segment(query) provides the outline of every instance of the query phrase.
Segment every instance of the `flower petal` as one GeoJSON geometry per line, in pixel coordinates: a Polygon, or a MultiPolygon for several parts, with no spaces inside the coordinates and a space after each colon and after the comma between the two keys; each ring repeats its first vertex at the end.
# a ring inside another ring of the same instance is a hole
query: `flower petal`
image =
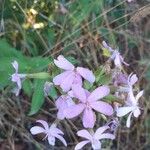
{"type": "Polygon", "coordinates": [[[84,110],[85,106],[84,104],[76,104],[78,105],[73,105],[69,107],[64,110],[64,115],[65,113],[66,118],[70,118],[68,119],[73,118],[77,116],[84,110]]]}
{"type": "Polygon", "coordinates": [[[83,130],[78,131],[77,134],[79,136],[87,139],[90,140],[92,139],[92,137],[88,130],[83,129],[83,130]]]}
{"type": "Polygon", "coordinates": [[[76,84],[77,85],[73,85],[72,88],[73,93],[74,97],[75,97],[80,100],[80,101],[84,103],[85,101],[86,103],[86,95],[85,91],[80,85],[76,84]]]}
{"type": "Polygon", "coordinates": [[[91,102],[90,105],[93,109],[99,112],[109,116],[113,114],[113,109],[111,105],[105,102],[101,101],[97,101],[95,102],[91,102]]]}
{"type": "Polygon", "coordinates": [[[83,126],[86,128],[93,128],[95,123],[96,119],[95,113],[93,112],[91,108],[86,108],[83,113],[82,122],[83,122],[83,126]]]}
{"type": "Polygon", "coordinates": [[[104,97],[108,95],[110,91],[109,87],[107,86],[101,86],[97,88],[90,94],[89,98],[88,96],[88,101],[95,101],[104,97]]]}
{"type": "Polygon", "coordinates": [[[60,85],[64,80],[72,71],[66,71],[58,75],[53,78],[53,81],[55,85],[60,85]]]}
{"type": "Polygon", "coordinates": [[[65,56],[60,55],[56,58],[59,60],[54,60],[55,65],[60,68],[66,70],[74,70],[74,66],[65,58],[63,57],[65,56]]]}
{"type": "Polygon", "coordinates": [[[132,112],[131,112],[128,117],[126,123],[126,125],[129,129],[131,122],[131,120],[132,112]]]}
{"type": "Polygon", "coordinates": [[[113,139],[111,140],[115,139],[115,136],[112,134],[108,133],[104,133],[102,134],[98,137],[99,141],[101,139],[113,139]]]}
{"type": "Polygon", "coordinates": [[[114,63],[116,66],[117,67],[121,68],[122,67],[121,62],[120,56],[121,57],[119,53],[120,52],[116,53],[114,61],[114,63]]]}
{"type": "Polygon", "coordinates": [[[46,132],[45,131],[45,129],[41,127],[37,126],[35,126],[30,129],[31,134],[35,135],[38,134],[46,132]]]}
{"type": "Polygon", "coordinates": [[[135,107],[131,107],[133,106],[129,107],[121,107],[117,109],[117,116],[120,117],[124,116],[135,109],[135,107]]]}
{"type": "Polygon", "coordinates": [[[67,77],[65,77],[60,85],[60,86],[64,92],[68,92],[71,88],[74,80],[75,74],[74,76],[74,72],[70,73],[67,77]]]}
{"type": "Polygon", "coordinates": [[[102,134],[102,133],[108,129],[109,129],[109,126],[103,126],[99,128],[98,128],[95,133],[94,136],[96,139],[100,139],[99,138],[102,134]]]}
{"type": "Polygon", "coordinates": [[[135,99],[138,101],[139,98],[143,95],[144,91],[143,90],[141,91],[136,95],[135,99]]]}
{"type": "Polygon", "coordinates": [[[64,138],[61,136],[57,134],[54,136],[59,139],[66,147],[67,145],[67,144],[64,138]]]}
{"type": "Polygon", "coordinates": [[[73,83],[74,84],[80,84],[78,85],[82,86],[82,78],[79,74],[75,73],[75,77],[73,83]]]}
{"type": "Polygon", "coordinates": [[[135,84],[138,80],[138,78],[136,74],[131,73],[128,78],[129,85],[131,85],[131,86],[135,84]]]}
{"type": "Polygon", "coordinates": [[[92,146],[93,150],[101,150],[101,142],[99,140],[95,139],[92,141],[92,146]]]}
{"type": "Polygon", "coordinates": [[[48,136],[48,143],[53,146],[55,145],[55,137],[51,136],[48,136]]]}
{"type": "Polygon", "coordinates": [[[50,129],[49,128],[49,126],[47,122],[43,120],[38,120],[35,122],[41,123],[45,129],[46,130],[50,129]]]}
{"type": "Polygon", "coordinates": [[[14,63],[13,61],[12,64],[17,74],[18,70],[18,63],[15,59],[14,63]]]}
{"type": "Polygon", "coordinates": [[[133,113],[134,117],[136,117],[137,118],[141,113],[140,109],[138,108],[136,109],[135,109],[133,113]]]}
{"type": "Polygon", "coordinates": [[[75,150],[79,150],[83,148],[82,147],[86,145],[86,144],[90,142],[89,140],[85,140],[87,141],[83,141],[79,143],[75,146],[75,150]]]}
{"type": "Polygon", "coordinates": [[[81,67],[77,67],[77,69],[76,69],[79,74],[85,79],[89,81],[91,83],[93,83],[95,81],[95,77],[93,73],[93,72],[86,68],[81,67]]]}

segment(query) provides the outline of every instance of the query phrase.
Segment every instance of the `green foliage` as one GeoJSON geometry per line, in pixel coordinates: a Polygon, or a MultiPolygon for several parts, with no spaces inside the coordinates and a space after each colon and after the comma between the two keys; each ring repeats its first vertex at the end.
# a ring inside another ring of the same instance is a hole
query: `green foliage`
{"type": "Polygon", "coordinates": [[[43,105],[44,101],[44,93],[43,89],[44,89],[45,80],[41,80],[37,79],[38,80],[34,80],[34,92],[32,98],[31,107],[31,111],[30,109],[29,115],[33,115],[38,112],[42,105],[43,105]]]}

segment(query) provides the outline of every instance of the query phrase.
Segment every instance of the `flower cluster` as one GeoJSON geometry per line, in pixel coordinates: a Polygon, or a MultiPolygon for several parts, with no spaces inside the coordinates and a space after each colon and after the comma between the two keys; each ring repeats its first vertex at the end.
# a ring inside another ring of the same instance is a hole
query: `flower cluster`
{"type": "MultiPolygon", "coordinates": [[[[122,117],[128,114],[126,125],[129,128],[131,124],[131,117],[133,116],[137,118],[141,113],[141,109],[138,102],[139,98],[143,95],[143,91],[138,92],[135,87],[135,85],[138,80],[137,75],[132,73],[128,76],[123,70],[123,65],[130,66],[124,60],[119,51],[110,47],[104,40],[102,43],[103,49],[107,50],[110,54],[108,61],[110,66],[112,61],[114,67],[113,67],[109,73],[111,76],[111,85],[116,90],[111,91],[109,84],[103,85],[96,83],[96,77],[92,71],[87,68],[80,67],[76,67],[63,56],[61,55],[56,59],[54,59],[54,64],[63,71],[54,77],[52,83],[47,82],[45,83],[44,92],[45,96],[48,96],[49,91],[52,86],[56,86],[63,94],[58,97],[55,103],[57,110],[57,120],[49,126],[47,122],[43,120],[38,120],[37,123],[39,123],[44,127],[38,126],[33,126],[29,131],[34,135],[42,133],[46,135],[44,139],[47,138],[50,145],[55,145],[55,138],[59,139],[66,147],[67,145],[66,140],[62,137],[63,133],[61,130],[56,127],[60,120],[69,119],[80,117],[82,122],[83,127],[87,129],[78,130],[77,135],[86,139],[75,146],[75,150],[79,150],[84,146],[89,143],[91,143],[93,149],[97,150],[101,149],[101,144],[100,140],[105,139],[115,139],[115,135],[118,127],[120,123],[119,121],[119,117],[122,117]],[[94,132],[94,128],[98,117],[101,117],[110,120],[100,127],[94,132]],[[110,94],[116,97],[117,101],[109,102],[109,103],[105,100],[110,94]],[[90,91],[85,88],[83,82],[88,81],[93,86],[90,91]],[[120,98],[123,101],[119,102],[120,98]],[[135,92],[137,94],[135,97],[135,92]]],[[[12,76],[12,81],[17,83],[17,91],[16,95],[18,95],[21,88],[21,79],[25,77],[25,74],[18,74],[18,64],[15,60],[12,64],[16,71],[12,76]]]]}

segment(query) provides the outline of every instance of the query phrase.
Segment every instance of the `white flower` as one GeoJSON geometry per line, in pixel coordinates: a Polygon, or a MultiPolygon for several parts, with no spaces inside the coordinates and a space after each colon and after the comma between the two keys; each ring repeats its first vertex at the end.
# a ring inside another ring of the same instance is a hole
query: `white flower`
{"type": "Polygon", "coordinates": [[[122,68],[122,64],[125,64],[126,66],[130,65],[126,63],[123,58],[120,54],[118,50],[114,49],[116,50],[113,49],[109,46],[108,45],[105,41],[102,42],[104,49],[105,47],[108,51],[109,49],[109,51],[111,54],[110,59],[113,60],[116,67],[121,69],[122,68]]]}
{"type": "Polygon", "coordinates": [[[63,133],[60,129],[56,128],[56,124],[53,124],[49,127],[47,122],[43,120],[37,120],[36,122],[40,123],[40,125],[41,123],[43,127],[37,126],[32,127],[30,130],[31,134],[35,135],[38,134],[42,133],[46,134],[45,138],[47,138],[50,145],[54,146],[55,144],[55,138],[59,139],[66,147],[67,145],[67,144],[65,140],[60,134],[64,135],[63,134],[63,133]]]}
{"type": "Polygon", "coordinates": [[[130,92],[129,91],[128,96],[126,104],[124,107],[121,107],[117,109],[117,116],[120,117],[124,116],[129,113],[126,123],[126,125],[129,129],[131,122],[131,117],[132,115],[137,118],[141,113],[140,107],[137,105],[139,105],[138,101],[141,96],[143,95],[143,91],[141,91],[135,96],[137,97],[134,97],[133,92],[131,89],[130,92]]]}
{"type": "Polygon", "coordinates": [[[84,129],[77,132],[77,135],[86,139],[88,140],[85,140],[79,143],[75,146],[75,150],[79,150],[80,149],[85,145],[88,143],[91,143],[92,144],[92,148],[95,150],[100,150],[101,148],[101,142],[98,140],[105,139],[113,139],[116,137],[112,134],[108,133],[104,133],[108,128],[109,130],[109,126],[105,126],[98,128],[95,133],[91,134],[93,133],[88,133],[90,132],[84,129]]]}

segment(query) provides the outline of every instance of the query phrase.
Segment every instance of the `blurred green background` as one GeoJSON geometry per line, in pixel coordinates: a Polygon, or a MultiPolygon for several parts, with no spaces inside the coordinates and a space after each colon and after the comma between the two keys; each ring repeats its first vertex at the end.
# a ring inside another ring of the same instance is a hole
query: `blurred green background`
{"type": "MultiPolygon", "coordinates": [[[[0,149],[4,150],[8,149],[12,150],[37,149],[47,149],[48,146],[46,142],[37,143],[32,137],[29,132],[30,124],[37,118],[45,117],[49,120],[56,118],[55,113],[54,103],[47,99],[46,100],[42,94],[43,86],[45,81],[36,79],[32,80],[25,80],[23,83],[23,89],[19,97],[15,97],[11,92],[13,85],[11,81],[11,75],[14,71],[11,64],[15,60],[17,60],[19,64],[19,72],[24,73],[34,73],[44,71],[49,71],[53,77],[55,70],[52,62],[53,58],[61,54],[67,57],[73,62],[88,67],[94,71],[101,65],[104,64],[105,59],[102,54],[101,43],[104,39],[114,47],[119,48],[125,59],[131,66],[126,70],[128,73],[135,72],[139,77],[139,88],[144,89],[145,91],[145,97],[142,102],[144,109],[143,114],[139,119],[135,121],[133,127],[129,130],[122,126],[119,129],[117,139],[110,143],[106,143],[108,149],[120,150],[124,149],[137,150],[150,150],[150,100],[149,96],[150,86],[149,82],[150,78],[150,18],[150,0],[134,0],[130,3],[123,0],[0,0],[0,91],[1,95],[0,100],[0,149]],[[29,114],[36,114],[33,116],[29,116],[29,114]],[[41,108],[40,113],[36,112],[41,108]]],[[[69,150],[73,149],[74,143],[77,139],[71,138],[68,149],[69,150]]],[[[66,127],[70,128],[67,123],[63,123],[62,127],[66,127]]],[[[64,148],[58,146],[53,149],[62,149],[64,148]]],[[[72,132],[67,135],[71,136],[72,132]]]]}

